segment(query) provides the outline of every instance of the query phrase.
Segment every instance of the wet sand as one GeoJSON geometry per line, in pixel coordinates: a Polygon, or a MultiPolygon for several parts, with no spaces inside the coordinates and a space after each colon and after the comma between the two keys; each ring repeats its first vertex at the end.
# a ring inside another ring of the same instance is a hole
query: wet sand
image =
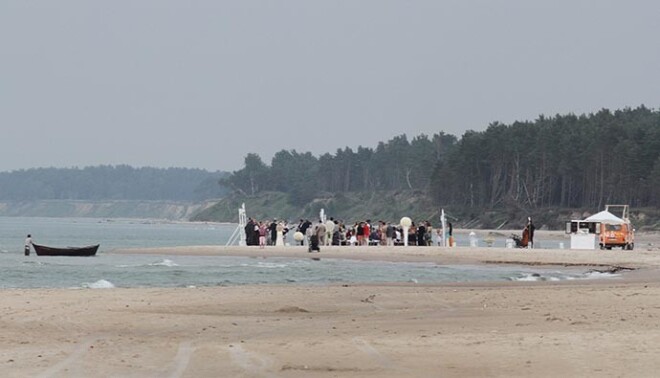
{"type": "MultiPolygon", "coordinates": [[[[313,258],[352,258],[400,261],[436,261],[443,264],[466,263],[510,263],[632,267],[640,269],[621,278],[588,281],[552,282],[511,282],[431,285],[403,284],[301,286],[256,285],[232,287],[147,289],[0,290],[0,319],[3,331],[0,337],[0,369],[5,377],[342,377],[588,376],[657,376],[660,363],[655,357],[660,353],[660,254],[656,235],[651,235],[633,251],[518,250],[475,248],[325,248],[313,258]]],[[[114,251],[110,253],[157,253],[310,257],[304,248],[270,248],[181,247],[172,249],[114,251]]]]}

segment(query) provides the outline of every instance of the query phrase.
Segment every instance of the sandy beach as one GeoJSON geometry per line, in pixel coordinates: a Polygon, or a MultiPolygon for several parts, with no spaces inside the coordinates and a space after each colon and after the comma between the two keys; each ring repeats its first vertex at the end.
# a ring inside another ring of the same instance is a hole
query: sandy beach
{"type": "MultiPolygon", "coordinates": [[[[639,235],[635,251],[524,250],[487,248],[442,248],[328,247],[312,257],[399,261],[426,261],[444,264],[513,264],[582,266],[603,269],[622,267],[637,269],[621,277],[600,280],[549,282],[510,282],[428,285],[410,284],[282,286],[264,285],[162,289],[7,289],[0,291],[1,304],[0,369],[4,377],[371,377],[559,376],[632,377],[656,376],[660,363],[654,357],[660,353],[660,237],[656,234],[639,235]]],[[[110,253],[188,254],[310,257],[305,248],[248,248],[206,246],[114,251],[110,253]]]]}

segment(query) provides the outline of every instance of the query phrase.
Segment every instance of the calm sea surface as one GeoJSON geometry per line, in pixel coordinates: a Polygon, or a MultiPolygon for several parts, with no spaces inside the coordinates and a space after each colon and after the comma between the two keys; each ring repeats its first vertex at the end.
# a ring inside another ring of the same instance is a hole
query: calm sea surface
{"type": "Polygon", "coordinates": [[[510,280],[519,281],[560,280],[599,278],[604,276],[577,269],[540,269],[521,267],[445,266],[432,263],[399,263],[329,259],[323,259],[321,254],[308,259],[231,257],[219,256],[170,256],[113,254],[115,248],[208,245],[224,245],[237,226],[229,224],[179,223],[132,220],[114,220],[79,218],[34,218],[0,217],[0,288],[101,288],[124,287],[176,287],[263,284],[304,284],[402,282],[423,283],[510,280]],[[101,244],[98,254],[93,257],[39,257],[33,253],[27,257],[23,255],[24,238],[30,232],[35,243],[59,247],[101,244]]]}

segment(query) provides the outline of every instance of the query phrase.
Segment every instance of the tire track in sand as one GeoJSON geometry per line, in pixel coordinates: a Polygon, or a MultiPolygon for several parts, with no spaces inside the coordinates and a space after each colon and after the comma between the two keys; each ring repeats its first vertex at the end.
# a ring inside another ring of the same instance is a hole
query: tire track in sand
{"type": "Polygon", "coordinates": [[[356,347],[361,351],[368,355],[373,359],[377,361],[383,368],[391,368],[394,366],[391,360],[382,354],[370,344],[370,343],[363,339],[355,336],[352,340],[356,347]]]}
{"type": "Polygon", "coordinates": [[[50,378],[61,372],[82,358],[93,345],[93,341],[97,341],[101,338],[97,337],[89,337],[84,339],[67,358],[52,366],[40,374],[35,377],[40,378],[50,378]]]}
{"type": "Polygon", "coordinates": [[[173,362],[173,368],[171,373],[163,375],[172,378],[178,378],[182,376],[186,369],[189,364],[191,358],[196,349],[195,347],[192,347],[192,343],[190,341],[186,341],[179,344],[178,350],[173,362]]]}
{"type": "Polygon", "coordinates": [[[230,355],[233,363],[237,365],[250,375],[269,378],[274,377],[278,376],[270,371],[270,370],[273,365],[273,362],[271,358],[252,352],[247,351],[240,345],[235,344],[229,348],[230,355]]]}

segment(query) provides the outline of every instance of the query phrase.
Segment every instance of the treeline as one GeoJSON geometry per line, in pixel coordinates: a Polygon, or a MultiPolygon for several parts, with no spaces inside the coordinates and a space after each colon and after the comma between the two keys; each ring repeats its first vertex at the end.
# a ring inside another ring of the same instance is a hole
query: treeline
{"type": "Polygon", "coordinates": [[[279,191],[289,193],[291,202],[295,204],[305,204],[323,192],[344,192],[386,190],[403,190],[407,189],[428,190],[436,162],[443,161],[456,144],[456,136],[439,133],[430,138],[424,135],[416,137],[409,141],[405,135],[396,137],[386,143],[380,142],[376,149],[360,147],[355,151],[349,148],[340,149],[333,155],[325,154],[317,158],[308,152],[304,153],[283,150],[275,154],[268,167],[258,155],[253,153],[246,156],[244,168],[234,172],[228,177],[221,181],[222,184],[244,195],[255,195],[263,191],[279,191]]]}
{"type": "Polygon", "coordinates": [[[201,200],[222,197],[227,190],[219,186],[218,182],[226,173],[210,172],[201,169],[171,168],[164,169],[147,167],[135,168],[126,165],[112,166],[104,165],[95,167],[75,168],[38,168],[0,173],[0,200],[9,201],[42,200],[165,200],[182,201],[201,200]]]}
{"type": "Polygon", "coordinates": [[[431,194],[441,203],[453,203],[465,205],[494,207],[500,204],[530,207],[584,207],[600,209],[607,203],[619,203],[639,207],[660,204],[660,112],[640,107],[616,111],[602,110],[595,114],[578,116],[570,115],[549,118],[541,117],[533,122],[516,122],[511,125],[493,123],[483,132],[469,132],[464,134],[449,158],[436,164],[431,194]]]}
{"type": "Polygon", "coordinates": [[[614,111],[602,110],[594,114],[541,117],[532,122],[493,123],[483,132],[468,131],[460,138],[441,132],[432,136],[420,135],[409,141],[404,134],[379,144],[376,148],[340,149],[334,154],[326,154],[317,158],[310,153],[283,150],[275,154],[269,166],[256,154],[249,154],[245,159],[245,166],[220,182],[243,195],[255,195],[263,191],[280,191],[289,193],[291,203],[304,204],[324,192],[338,193],[342,192],[415,189],[423,191],[439,205],[481,208],[511,207],[533,208],[556,207],[584,207],[600,209],[607,203],[620,203],[638,207],[660,205],[660,112],[643,107],[614,111]]]}

